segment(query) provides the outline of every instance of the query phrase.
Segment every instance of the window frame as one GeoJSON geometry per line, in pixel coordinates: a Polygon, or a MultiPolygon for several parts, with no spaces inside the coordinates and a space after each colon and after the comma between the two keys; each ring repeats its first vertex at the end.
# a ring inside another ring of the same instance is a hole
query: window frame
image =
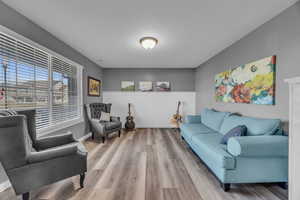
{"type": "MultiPolygon", "coordinates": [[[[77,80],[78,86],[77,90],[78,92],[78,97],[79,115],[77,118],[70,120],[65,121],[54,125],[53,124],[45,128],[44,128],[37,130],[37,133],[38,137],[52,133],[75,125],[84,122],[83,113],[83,73],[84,67],[81,65],[55,52],[29,39],[9,29],[2,25],[0,25],[0,32],[21,41],[22,42],[27,44],[28,45],[43,51],[49,55],[49,59],[48,63],[49,69],[49,78],[48,76],[49,84],[49,94],[50,92],[49,100],[50,110],[53,108],[52,83],[51,57],[56,57],[76,67],[77,69],[77,80]]],[[[25,107],[23,109],[21,108],[17,108],[14,110],[20,110],[29,109],[25,107]]],[[[51,113],[50,118],[51,118],[52,114],[51,113]]]]}

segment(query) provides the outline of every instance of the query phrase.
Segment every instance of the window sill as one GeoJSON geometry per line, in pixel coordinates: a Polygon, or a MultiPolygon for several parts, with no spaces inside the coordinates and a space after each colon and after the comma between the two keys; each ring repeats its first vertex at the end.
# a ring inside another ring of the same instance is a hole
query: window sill
{"type": "Polygon", "coordinates": [[[83,117],[82,117],[72,120],[57,124],[58,125],[51,126],[44,129],[38,130],[37,133],[37,137],[40,137],[51,134],[52,133],[65,129],[80,123],[83,123],[84,121],[83,117]]]}

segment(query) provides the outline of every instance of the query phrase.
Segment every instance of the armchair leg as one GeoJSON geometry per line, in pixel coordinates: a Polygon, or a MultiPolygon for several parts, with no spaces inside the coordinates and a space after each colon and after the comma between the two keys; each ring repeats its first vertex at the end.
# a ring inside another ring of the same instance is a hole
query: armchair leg
{"type": "Polygon", "coordinates": [[[94,137],[94,132],[92,132],[92,135],[91,137],[94,141],[95,135],[94,137]]]}
{"type": "Polygon", "coordinates": [[[105,137],[102,137],[102,143],[105,143],[105,137]]]}
{"type": "Polygon", "coordinates": [[[121,130],[118,131],[118,135],[120,138],[121,134],[121,130]]]}
{"type": "Polygon", "coordinates": [[[80,175],[80,187],[83,188],[84,187],[85,173],[84,173],[80,175]]]}
{"type": "Polygon", "coordinates": [[[25,200],[29,200],[30,198],[30,193],[28,192],[23,194],[22,195],[22,199],[25,200]]]}

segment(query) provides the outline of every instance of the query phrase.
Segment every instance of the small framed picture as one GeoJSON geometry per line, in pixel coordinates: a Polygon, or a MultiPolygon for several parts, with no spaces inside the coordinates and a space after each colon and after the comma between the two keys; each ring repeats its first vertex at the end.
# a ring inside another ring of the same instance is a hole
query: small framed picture
{"type": "Polygon", "coordinates": [[[88,77],[88,96],[92,96],[99,97],[101,92],[101,81],[97,79],[90,77],[88,77]]]}
{"type": "Polygon", "coordinates": [[[134,81],[122,81],[121,84],[121,91],[135,91],[135,85],[134,81]]]}
{"type": "Polygon", "coordinates": [[[156,84],[156,90],[159,91],[170,91],[171,90],[170,86],[170,82],[166,81],[157,81],[156,84]]]}
{"type": "Polygon", "coordinates": [[[153,86],[152,81],[140,81],[139,84],[139,91],[146,92],[154,91],[153,90],[153,86]]]}

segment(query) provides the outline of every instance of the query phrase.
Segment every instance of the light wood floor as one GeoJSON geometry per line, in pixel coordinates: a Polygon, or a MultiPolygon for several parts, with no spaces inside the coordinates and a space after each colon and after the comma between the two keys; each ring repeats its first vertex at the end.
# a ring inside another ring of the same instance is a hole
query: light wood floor
{"type": "MultiPolygon", "coordinates": [[[[88,159],[88,171],[84,189],[79,189],[79,178],[75,177],[59,182],[32,192],[32,199],[41,200],[133,200],[287,200],[287,191],[282,189],[275,185],[271,184],[251,184],[233,185],[231,191],[226,193],[221,189],[217,180],[197,158],[180,138],[179,133],[169,129],[140,129],[133,133],[123,133],[121,137],[113,137],[104,144],[100,144],[90,140],[86,141],[85,144],[89,152],[88,159]]],[[[0,195],[0,200],[13,200],[17,199],[12,190],[10,189],[0,195]]]]}

